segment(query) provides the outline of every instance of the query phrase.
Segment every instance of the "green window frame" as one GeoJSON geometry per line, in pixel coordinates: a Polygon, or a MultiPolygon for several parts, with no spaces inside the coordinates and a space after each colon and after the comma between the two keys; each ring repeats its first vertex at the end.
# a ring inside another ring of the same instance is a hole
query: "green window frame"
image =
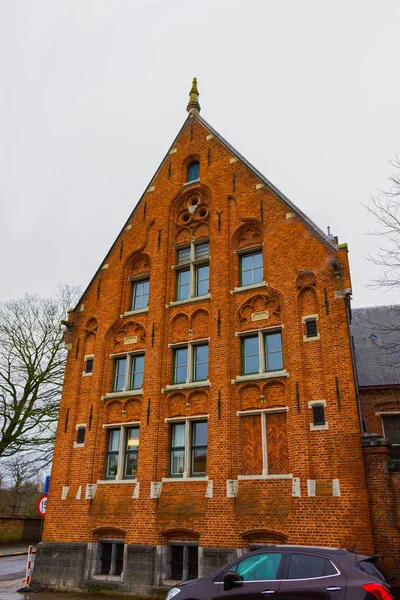
{"type": "Polygon", "coordinates": [[[256,334],[241,336],[241,349],[242,375],[252,375],[284,370],[284,362],[282,342],[282,331],[277,331],[269,332],[259,331],[256,334]]]}
{"type": "Polygon", "coordinates": [[[193,381],[206,381],[208,377],[208,344],[193,345],[193,381]]]}
{"type": "Polygon", "coordinates": [[[188,347],[187,346],[183,347],[177,348],[174,351],[174,359],[173,382],[174,384],[185,383],[187,382],[188,366],[188,347]]]}
{"type": "Polygon", "coordinates": [[[258,335],[254,335],[252,336],[247,336],[242,338],[242,372],[244,375],[255,374],[259,372],[259,346],[258,335]],[[254,349],[253,346],[257,346],[254,349]]]}
{"type": "Polygon", "coordinates": [[[265,371],[267,372],[278,371],[283,369],[283,357],[282,340],[282,336],[281,332],[273,332],[275,333],[264,334],[265,360],[265,371]]]}
{"type": "Polygon", "coordinates": [[[187,419],[170,424],[170,445],[169,476],[174,478],[197,477],[204,477],[206,474],[207,456],[207,433],[208,425],[207,420],[197,420],[187,419]]]}
{"type": "Polygon", "coordinates": [[[114,380],[113,387],[113,391],[116,392],[123,391],[124,389],[126,376],[127,362],[127,356],[123,356],[115,359],[114,380]]]}
{"type": "Polygon", "coordinates": [[[131,355],[131,363],[130,386],[130,390],[141,389],[143,384],[144,366],[144,354],[138,354],[136,355],[131,355]]]}
{"type": "Polygon", "coordinates": [[[209,293],[209,265],[208,264],[204,265],[200,265],[195,268],[195,293],[196,297],[206,295],[209,293]]]}
{"type": "Polygon", "coordinates": [[[177,280],[176,278],[177,283],[176,296],[177,300],[184,300],[189,299],[190,295],[190,268],[185,269],[181,269],[177,271],[177,280]]]}
{"type": "Polygon", "coordinates": [[[206,475],[207,449],[207,429],[208,425],[206,420],[202,421],[191,421],[191,434],[190,438],[191,444],[191,451],[190,449],[191,458],[190,471],[191,477],[201,477],[206,475]],[[204,464],[204,468],[200,468],[203,466],[204,464]]]}
{"type": "Polygon", "coordinates": [[[262,252],[260,249],[259,251],[243,254],[240,255],[240,286],[244,287],[250,285],[263,282],[263,261],[262,252]]]}
{"type": "Polygon", "coordinates": [[[124,465],[124,472],[123,479],[135,479],[137,470],[137,465],[139,442],[139,433],[140,429],[138,425],[134,427],[126,428],[125,435],[125,442],[124,465]]]}
{"type": "Polygon", "coordinates": [[[174,267],[176,271],[176,301],[188,300],[203,296],[207,296],[209,292],[210,274],[209,264],[210,254],[210,245],[208,240],[203,239],[185,246],[180,247],[176,249],[176,266],[174,267]]]}
{"type": "Polygon", "coordinates": [[[106,458],[105,479],[113,480],[117,478],[119,456],[121,428],[114,429],[109,429],[108,432],[107,447],[106,458]]]}
{"type": "Polygon", "coordinates": [[[185,466],[185,437],[186,426],[185,421],[171,424],[170,437],[170,465],[169,472],[171,477],[183,477],[185,466]]]}
{"type": "Polygon", "coordinates": [[[149,279],[147,278],[142,280],[134,281],[132,287],[132,292],[131,309],[132,311],[146,308],[148,306],[149,290],[149,279]]]}

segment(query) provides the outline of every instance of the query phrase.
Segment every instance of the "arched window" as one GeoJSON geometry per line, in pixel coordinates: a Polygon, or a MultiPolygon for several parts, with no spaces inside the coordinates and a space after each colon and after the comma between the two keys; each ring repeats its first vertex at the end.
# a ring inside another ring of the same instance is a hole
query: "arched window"
{"type": "Polygon", "coordinates": [[[195,181],[195,180],[199,179],[199,172],[200,166],[199,161],[193,161],[188,165],[187,172],[187,182],[195,181]]]}

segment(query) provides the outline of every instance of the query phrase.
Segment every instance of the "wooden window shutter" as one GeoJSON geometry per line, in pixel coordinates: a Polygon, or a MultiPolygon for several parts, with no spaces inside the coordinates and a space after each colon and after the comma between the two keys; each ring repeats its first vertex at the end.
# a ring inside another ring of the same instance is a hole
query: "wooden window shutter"
{"type": "Polygon", "coordinates": [[[285,474],[289,473],[289,462],[287,436],[286,417],[286,412],[279,413],[267,414],[267,438],[268,460],[268,474],[285,474]]]}
{"type": "Polygon", "coordinates": [[[261,475],[263,471],[262,444],[261,419],[261,415],[242,416],[242,456],[243,460],[242,475],[261,475]]]}

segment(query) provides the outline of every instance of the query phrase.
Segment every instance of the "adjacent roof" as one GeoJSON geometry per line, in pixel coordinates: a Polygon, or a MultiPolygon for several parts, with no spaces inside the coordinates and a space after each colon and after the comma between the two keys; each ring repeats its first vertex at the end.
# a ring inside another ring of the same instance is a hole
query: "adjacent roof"
{"type": "Polygon", "coordinates": [[[358,379],[360,387],[371,386],[400,385],[400,305],[382,306],[352,309],[352,323],[351,327],[355,350],[355,354],[358,379]]]}

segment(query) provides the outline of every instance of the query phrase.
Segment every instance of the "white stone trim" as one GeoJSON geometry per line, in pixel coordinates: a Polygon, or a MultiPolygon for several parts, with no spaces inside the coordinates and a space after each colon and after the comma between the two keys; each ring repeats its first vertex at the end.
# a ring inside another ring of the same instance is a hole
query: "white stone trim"
{"type": "Polygon", "coordinates": [[[102,428],[107,429],[111,428],[128,427],[137,425],[140,426],[140,421],[132,421],[128,422],[122,422],[116,423],[104,424],[103,423],[102,428]]]}
{"type": "Polygon", "coordinates": [[[288,412],[290,408],[286,407],[261,409],[257,409],[243,410],[237,411],[236,415],[239,416],[243,416],[255,414],[268,413],[273,413],[288,412]]]}
{"type": "Polygon", "coordinates": [[[209,414],[203,414],[201,415],[179,417],[165,418],[163,422],[168,423],[181,422],[187,420],[204,420],[209,419],[209,414]]]}
{"type": "Polygon", "coordinates": [[[307,480],[307,486],[308,496],[311,497],[315,497],[316,495],[316,481],[314,480],[307,480]]]}
{"type": "Polygon", "coordinates": [[[70,486],[62,486],[61,499],[62,500],[66,500],[67,498],[68,493],[70,488],[70,486]]]}
{"type": "Polygon", "coordinates": [[[268,480],[289,479],[293,479],[293,475],[294,474],[290,473],[289,474],[285,474],[257,475],[239,475],[237,476],[238,480],[268,480]]]}
{"type": "Polygon", "coordinates": [[[301,497],[300,478],[296,477],[292,479],[292,497],[301,497]]]}
{"type": "Polygon", "coordinates": [[[132,478],[134,479],[115,479],[106,480],[97,480],[96,484],[98,485],[113,484],[111,485],[118,484],[131,484],[135,485],[137,482],[136,478],[132,478]]]}
{"type": "Polygon", "coordinates": [[[161,483],[177,482],[175,483],[182,482],[205,481],[209,481],[209,480],[208,476],[204,476],[198,477],[194,476],[190,477],[184,477],[186,476],[178,478],[179,477],[163,477],[161,481],[163,482],[161,483]]]}
{"type": "Polygon", "coordinates": [[[340,486],[340,482],[339,479],[333,479],[332,482],[332,494],[334,497],[338,497],[341,496],[340,486]]]}
{"type": "Polygon", "coordinates": [[[119,392],[106,393],[106,395],[101,397],[101,399],[119,398],[127,396],[136,396],[143,395],[143,388],[139,388],[139,389],[123,391],[119,392]]]}
{"type": "Polygon", "coordinates": [[[128,311],[124,313],[120,314],[120,318],[124,318],[130,316],[139,314],[148,313],[148,307],[145,307],[145,308],[133,310],[134,311],[128,311]]]}
{"type": "Polygon", "coordinates": [[[310,431],[319,431],[328,430],[329,428],[328,422],[324,422],[326,423],[323,425],[315,425],[312,423],[310,423],[310,431]]]}
{"type": "Polygon", "coordinates": [[[261,282],[245,286],[235,287],[232,291],[231,289],[230,294],[234,294],[241,293],[247,291],[251,291],[255,289],[263,288],[268,287],[268,284],[265,280],[261,282]]]}
{"type": "Polygon", "coordinates": [[[269,379],[285,377],[289,377],[289,373],[284,368],[283,370],[277,371],[266,372],[254,374],[238,376],[237,375],[236,379],[231,380],[232,384],[244,383],[248,381],[256,381],[265,379],[269,379]]]}
{"type": "Polygon", "coordinates": [[[197,296],[190,298],[184,300],[172,301],[168,304],[164,306],[167,308],[172,308],[176,306],[179,306],[190,303],[197,302],[204,300],[208,300],[212,298],[210,293],[207,294],[202,296],[197,296]]]}
{"type": "Polygon", "coordinates": [[[192,388],[211,387],[211,384],[209,380],[205,380],[203,381],[199,381],[187,383],[166,385],[166,387],[161,390],[162,394],[169,391],[189,389],[192,388]]]}
{"type": "Polygon", "coordinates": [[[308,408],[310,409],[314,406],[321,406],[326,407],[326,400],[322,399],[323,400],[313,400],[308,402],[308,408]]]}

